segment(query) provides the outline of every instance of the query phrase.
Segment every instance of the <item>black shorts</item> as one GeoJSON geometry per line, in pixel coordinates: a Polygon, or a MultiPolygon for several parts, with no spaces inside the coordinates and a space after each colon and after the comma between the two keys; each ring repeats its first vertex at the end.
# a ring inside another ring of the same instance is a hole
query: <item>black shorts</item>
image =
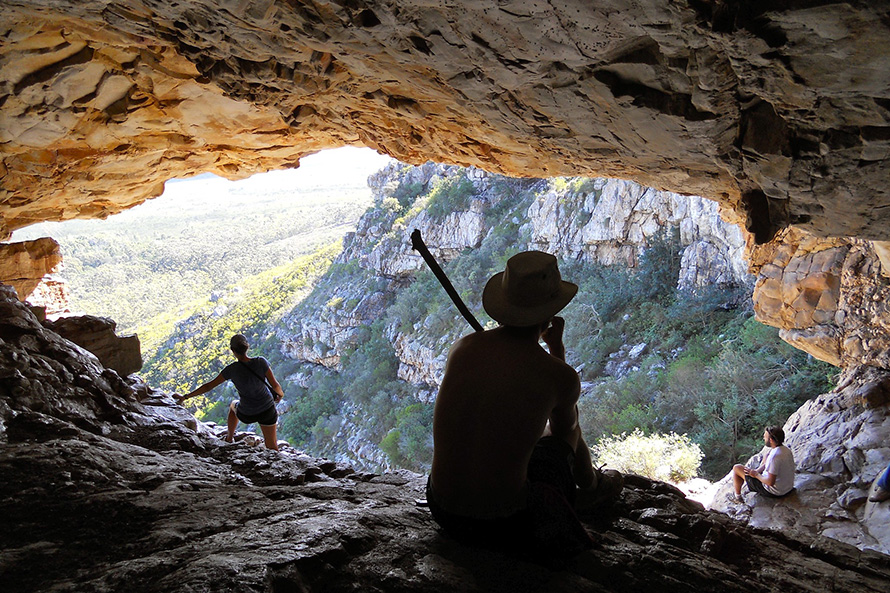
{"type": "Polygon", "coordinates": [[[755,492],[766,497],[773,498],[780,498],[787,496],[788,492],[784,495],[777,495],[769,491],[761,481],[749,476],[745,476],[745,481],[750,491],[755,492]]]}
{"type": "Polygon", "coordinates": [[[249,415],[244,414],[239,411],[239,403],[235,403],[235,414],[240,421],[246,424],[258,423],[263,426],[271,426],[277,424],[278,413],[275,404],[260,413],[249,415]]]}

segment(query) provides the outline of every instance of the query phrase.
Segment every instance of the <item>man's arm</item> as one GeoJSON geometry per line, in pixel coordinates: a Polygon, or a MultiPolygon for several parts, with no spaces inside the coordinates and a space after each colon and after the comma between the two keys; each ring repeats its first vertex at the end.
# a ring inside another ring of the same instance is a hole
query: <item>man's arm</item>
{"type": "MultiPolygon", "coordinates": [[[[567,371],[563,384],[557,386],[559,392],[557,404],[551,412],[550,419],[550,426],[551,432],[554,436],[567,440],[578,441],[572,435],[578,428],[578,417],[577,402],[580,395],[580,381],[576,373],[571,369],[571,377],[567,371]]],[[[563,334],[565,323],[563,318],[556,316],[551,319],[550,323],[541,336],[552,356],[564,362],[565,358],[565,347],[563,341],[563,334]]]]}
{"type": "Polygon", "coordinates": [[[766,485],[771,487],[775,484],[776,477],[775,473],[770,471],[770,460],[771,452],[768,452],[764,460],[757,469],[746,470],[746,474],[760,481],[766,485]]]}
{"type": "Polygon", "coordinates": [[[775,474],[767,472],[765,473],[761,473],[761,470],[749,470],[746,474],[760,481],[766,485],[771,487],[775,484],[776,476],[775,474]]]}
{"type": "Polygon", "coordinates": [[[563,341],[563,335],[565,324],[564,318],[556,316],[551,319],[550,323],[541,336],[542,340],[547,344],[550,354],[560,360],[565,361],[565,347],[563,341]]]}
{"type": "MultiPolygon", "coordinates": [[[[550,433],[555,437],[560,438],[569,444],[575,452],[574,475],[577,485],[583,489],[596,487],[597,483],[589,448],[585,441],[580,427],[577,403],[580,396],[580,378],[574,370],[566,365],[565,383],[559,386],[559,401],[551,412],[549,421],[550,433]]],[[[564,331],[565,323],[563,317],[554,317],[541,336],[553,357],[565,363],[565,348],[562,336],[564,331]]]]}
{"type": "Polygon", "coordinates": [[[212,380],[202,385],[193,391],[185,395],[174,394],[174,398],[181,404],[185,400],[194,396],[201,395],[210,391],[225,381],[225,377],[221,373],[212,380]]]}

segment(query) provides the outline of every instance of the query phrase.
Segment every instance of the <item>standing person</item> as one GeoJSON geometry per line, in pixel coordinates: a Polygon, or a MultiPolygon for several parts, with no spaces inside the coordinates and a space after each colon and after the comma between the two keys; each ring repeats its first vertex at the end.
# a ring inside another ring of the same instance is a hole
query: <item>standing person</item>
{"type": "Polygon", "coordinates": [[[226,442],[233,442],[235,430],[240,420],[246,424],[259,423],[264,438],[265,446],[270,449],[278,450],[277,437],[277,421],[278,415],[275,405],[283,396],[283,391],[276,379],[267,360],[262,357],[251,358],[246,355],[249,345],[245,335],[237,334],[230,339],[230,347],[237,361],[225,367],[219,375],[186,395],[173,395],[179,403],[191,397],[207,393],[227,380],[232,380],[241,398],[231,402],[228,413],[226,442]]]}
{"type": "Polygon", "coordinates": [[[426,497],[434,518],[446,532],[463,542],[569,554],[590,546],[591,539],[573,512],[577,486],[601,499],[617,495],[623,483],[619,473],[595,471],[578,423],[579,376],[566,362],[563,340],[564,319],[555,316],[576,295],[577,285],[561,280],[555,256],[532,250],[509,258],[505,271],[492,277],[483,291],[483,307],[501,326],[462,337],[451,348],[433,412],[434,454],[426,497]],[[538,343],[544,340],[549,352],[538,343]]]}
{"type": "Polygon", "coordinates": [[[765,444],[770,450],[757,470],[737,463],[733,468],[733,479],[735,494],[733,498],[733,502],[742,502],[741,491],[742,483],[747,484],[750,491],[758,493],[766,497],[779,498],[789,494],[794,488],[795,465],[792,452],[783,444],[785,436],[781,426],[770,426],[765,429],[763,437],[765,444]]]}

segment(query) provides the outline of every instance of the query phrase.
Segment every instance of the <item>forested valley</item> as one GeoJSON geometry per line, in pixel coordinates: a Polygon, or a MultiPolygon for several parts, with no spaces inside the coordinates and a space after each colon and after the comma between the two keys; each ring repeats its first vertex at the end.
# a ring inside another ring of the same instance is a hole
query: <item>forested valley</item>
{"type": "MultiPolygon", "coordinates": [[[[455,223],[454,212],[474,213],[483,227],[478,245],[442,253],[445,271],[484,326],[493,324],[480,307],[482,286],[516,252],[530,248],[529,207],[546,192],[558,194],[574,225],[589,224],[591,212],[575,206],[596,199],[597,182],[582,178],[514,179],[488,174],[482,184],[465,169],[454,167],[421,181],[412,166],[393,166],[362,198],[354,188],[296,197],[285,208],[280,201],[217,202],[161,213],[133,215],[112,225],[53,235],[62,245],[67,268],[65,274],[80,310],[115,318],[123,333],[138,332],[143,344],[143,378],[156,388],[183,394],[215,376],[230,360],[228,337],[243,332],[254,346],[249,354],[265,356],[285,389],[278,434],[309,454],[336,458],[373,470],[400,467],[423,472],[431,462],[434,380],[405,380],[404,343],[423,344],[425,355],[441,363],[451,341],[469,330],[431,273],[423,266],[410,273],[381,274],[372,262],[399,257],[416,222],[431,228],[455,223]],[[347,335],[335,344],[314,339],[306,324],[324,324],[329,319],[351,320],[347,335]],[[360,217],[365,233],[349,233],[360,217]]],[[[577,296],[565,311],[567,359],[579,372],[584,386],[579,406],[583,431],[602,457],[621,449],[631,456],[658,438],[682,451],[665,478],[682,479],[698,473],[713,480],[725,474],[731,464],[760,450],[763,425],[782,422],[804,401],[831,389],[835,369],[782,342],[777,330],[755,321],[751,305],[751,284],[725,282],[691,288],[678,286],[683,245],[678,227],[665,226],[649,237],[634,266],[597,263],[581,256],[560,258],[563,277],[580,285],[577,296]],[[632,350],[636,356],[626,364],[615,365],[632,350]]],[[[235,391],[229,385],[188,403],[201,420],[221,422],[235,391]]]]}

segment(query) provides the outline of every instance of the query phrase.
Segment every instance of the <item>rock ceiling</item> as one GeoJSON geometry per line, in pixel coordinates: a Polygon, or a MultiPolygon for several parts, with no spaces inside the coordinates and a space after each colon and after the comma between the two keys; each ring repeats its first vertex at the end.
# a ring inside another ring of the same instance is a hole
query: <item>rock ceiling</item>
{"type": "Polygon", "coordinates": [[[727,218],[745,223],[760,243],[790,224],[818,235],[890,240],[890,194],[887,189],[890,134],[890,7],[887,2],[803,0],[781,2],[618,0],[510,0],[122,1],[5,0],[0,8],[0,236],[37,221],[107,216],[161,193],[164,180],[208,171],[236,179],[266,170],[297,166],[300,157],[327,147],[364,144],[414,164],[433,159],[519,176],[584,175],[630,178],[651,186],[710,197],[725,205],[727,218]]]}

